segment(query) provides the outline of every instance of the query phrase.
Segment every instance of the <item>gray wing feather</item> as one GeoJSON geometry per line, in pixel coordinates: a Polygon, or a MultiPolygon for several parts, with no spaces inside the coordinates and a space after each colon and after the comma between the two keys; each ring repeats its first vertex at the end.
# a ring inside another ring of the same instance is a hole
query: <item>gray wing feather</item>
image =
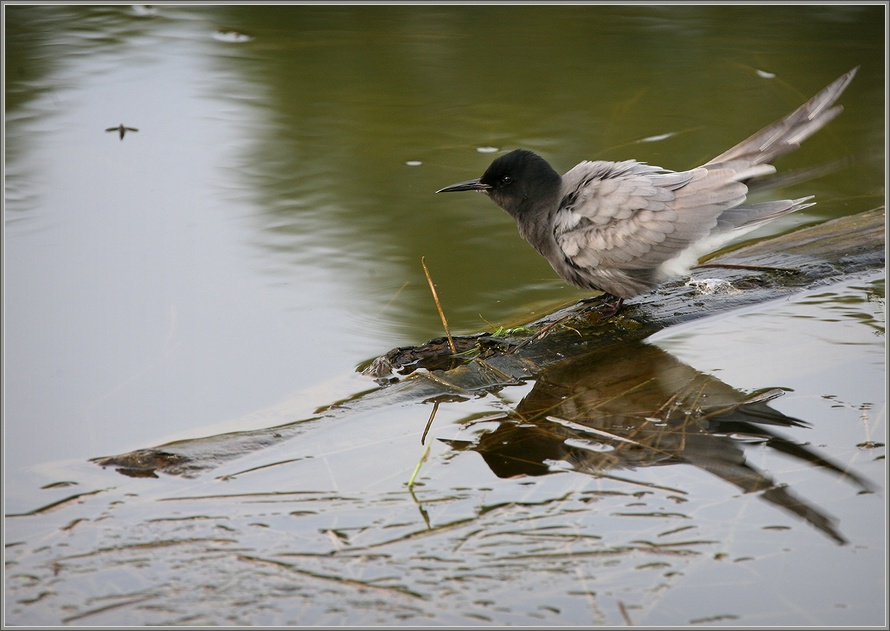
{"type": "Polygon", "coordinates": [[[641,269],[654,268],[695,241],[709,234],[716,225],[721,213],[744,202],[747,188],[735,179],[736,171],[725,167],[711,169],[702,167],[684,172],[665,172],[658,167],[629,161],[620,163],[596,162],[581,163],[564,176],[565,195],[554,219],[554,235],[559,246],[575,266],[594,268],[601,265],[641,269]]]}

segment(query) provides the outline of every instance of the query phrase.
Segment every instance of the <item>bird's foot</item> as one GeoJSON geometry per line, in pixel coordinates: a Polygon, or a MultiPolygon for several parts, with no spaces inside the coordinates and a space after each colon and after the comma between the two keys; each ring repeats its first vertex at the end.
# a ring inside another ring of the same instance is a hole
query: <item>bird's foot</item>
{"type": "Polygon", "coordinates": [[[605,318],[610,318],[617,314],[623,304],[624,299],[608,293],[604,293],[600,295],[580,300],[580,304],[595,303],[599,303],[594,309],[605,318]]]}

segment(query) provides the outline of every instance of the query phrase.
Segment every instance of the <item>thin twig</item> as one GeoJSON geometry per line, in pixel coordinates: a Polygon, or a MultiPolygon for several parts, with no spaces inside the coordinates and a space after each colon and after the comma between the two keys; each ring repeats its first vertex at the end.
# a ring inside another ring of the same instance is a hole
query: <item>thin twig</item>
{"type": "Polygon", "coordinates": [[[421,444],[423,445],[428,432],[430,428],[435,416],[439,405],[439,401],[435,401],[429,418],[421,438],[421,444]]]}
{"type": "Polygon", "coordinates": [[[446,318],[442,309],[440,303],[435,287],[425,262],[425,257],[421,257],[421,262],[429,285],[446,334],[450,348],[453,354],[456,354],[456,348],[452,337],[450,333],[446,318]]]}
{"type": "Polygon", "coordinates": [[[634,626],[632,621],[624,604],[623,601],[619,600],[617,602],[619,610],[627,626],[634,626]]]}
{"type": "MultiPolygon", "coordinates": [[[[527,338],[515,346],[510,352],[514,353],[523,348],[535,340],[543,339],[551,329],[572,317],[573,317],[573,314],[568,314],[561,317],[544,327],[534,335],[527,338]]],[[[579,332],[572,328],[577,333],[579,332]]]]}
{"type": "Polygon", "coordinates": [[[422,465],[427,459],[429,455],[430,449],[430,445],[426,445],[425,449],[412,474],[407,484],[409,490],[413,488],[415,479],[419,472],[422,465]]]}

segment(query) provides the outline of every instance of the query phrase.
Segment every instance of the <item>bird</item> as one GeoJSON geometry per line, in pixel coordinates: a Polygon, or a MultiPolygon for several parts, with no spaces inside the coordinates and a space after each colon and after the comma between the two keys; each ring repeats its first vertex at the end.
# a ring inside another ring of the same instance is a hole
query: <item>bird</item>
{"type": "Polygon", "coordinates": [[[515,220],[520,235],[547,259],[554,271],[566,282],[581,289],[603,292],[599,298],[609,307],[607,315],[615,315],[625,300],[649,291],[666,281],[687,274],[702,256],[780,216],[812,206],[812,196],[747,204],[747,196],[753,180],[777,173],[772,161],[791,151],[841,113],[844,107],[834,104],[858,71],[858,65],[827,86],[796,110],[700,166],[684,171],[673,171],[638,161],[582,161],[561,177],[545,159],[528,149],[515,149],[495,159],[481,177],[447,186],[435,192],[475,191],[486,195],[515,220]]]}
{"type": "Polygon", "coordinates": [[[104,130],[107,132],[111,132],[118,131],[119,135],[121,141],[124,138],[126,131],[138,132],[139,130],[135,128],[125,126],[122,122],[119,126],[111,127],[104,130]]]}

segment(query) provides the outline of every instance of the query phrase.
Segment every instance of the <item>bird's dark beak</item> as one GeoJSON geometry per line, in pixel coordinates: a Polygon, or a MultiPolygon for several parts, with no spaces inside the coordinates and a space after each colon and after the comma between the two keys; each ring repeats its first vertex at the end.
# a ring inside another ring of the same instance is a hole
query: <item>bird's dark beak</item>
{"type": "Polygon", "coordinates": [[[454,184],[436,191],[436,193],[447,192],[470,191],[475,191],[485,193],[492,187],[490,185],[482,183],[479,179],[475,179],[454,184]]]}

